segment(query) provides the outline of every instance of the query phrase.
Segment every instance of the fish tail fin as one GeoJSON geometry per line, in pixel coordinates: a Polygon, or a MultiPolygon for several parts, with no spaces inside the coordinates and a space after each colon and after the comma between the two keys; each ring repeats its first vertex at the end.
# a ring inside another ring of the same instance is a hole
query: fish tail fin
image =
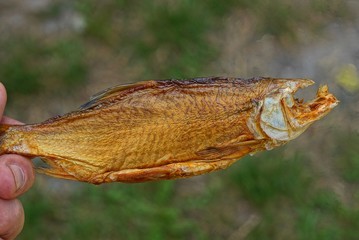
{"type": "Polygon", "coordinates": [[[0,155],[4,154],[5,153],[6,153],[5,141],[5,137],[7,133],[7,130],[12,126],[10,125],[4,124],[0,124],[0,155]]]}

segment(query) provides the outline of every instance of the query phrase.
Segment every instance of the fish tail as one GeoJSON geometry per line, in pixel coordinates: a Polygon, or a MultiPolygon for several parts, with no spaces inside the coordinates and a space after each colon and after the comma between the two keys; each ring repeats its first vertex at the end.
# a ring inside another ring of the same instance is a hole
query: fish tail
{"type": "Polygon", "coordinates": [[[5,141],[5,137],[9,128],[11,127],[11,125],[1,124],[0,125],[0,155],[5,154],[7,150],[6,151],[5,141]]]}

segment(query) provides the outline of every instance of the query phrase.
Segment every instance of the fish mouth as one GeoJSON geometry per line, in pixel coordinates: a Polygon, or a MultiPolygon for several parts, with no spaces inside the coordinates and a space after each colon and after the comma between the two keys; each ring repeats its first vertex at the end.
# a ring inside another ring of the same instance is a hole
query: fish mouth
{"type": "Polygon", "coordinates": [[[315,98],[311,101],[305,102],[294,97],[295,94],[299,89],[307,87],[315,83],[314,81],[306,79],[275,79],[272,83],[268,92],[261,104],[259,128],[260,128],[262,132],[274,142],[273,146],[293,139],[297,137],[302,133],[314,122],[320,119],[330,112],[339,102],[334,95],[328,92],[328,86],[321,86],[318,90],[315,98]]]}
{"type": "Polygon", "coordinates": [[[281,102],[283,110],[284,109],[289,123],[293,129],[304,127],[320,119],[329,113],[334,107],[338,105],[339,101],[333,94],[329,93],[327,84],[319,87],[319,88],[314,99],[308,102],[304,102],[302,99],[298,99],[293,97],[299,88],[295,89],[289,98],[283,98],[281,102]]]}

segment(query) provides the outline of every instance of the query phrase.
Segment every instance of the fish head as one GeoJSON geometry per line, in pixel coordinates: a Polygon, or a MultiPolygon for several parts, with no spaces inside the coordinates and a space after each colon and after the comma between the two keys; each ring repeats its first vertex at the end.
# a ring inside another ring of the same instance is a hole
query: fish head
{"type": "Polygon", "coordinates": [[[256,135],[261,138],[268,137],[275,143],[267,149],[284,143],[297,137],[302,133],[314,122],[320,119],[330,112],[339,102],[334,95],[328,92],[328,86],[322,86],[317,90],[316,98],[308,102],[294,98],[294,95],[298,89],[307,87],[315,83],[314,81],[306,79],[273,79],[269,85],[263,98],[258,105],[258,109],[256,112],[255,116],[257,120],[255,126],[253,124],[253,120],[250,128],[256,132],[255,137],[256,135]]]}

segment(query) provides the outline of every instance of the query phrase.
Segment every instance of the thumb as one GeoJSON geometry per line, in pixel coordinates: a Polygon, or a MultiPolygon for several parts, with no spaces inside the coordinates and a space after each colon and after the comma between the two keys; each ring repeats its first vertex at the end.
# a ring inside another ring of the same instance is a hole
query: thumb
{"type": "Polygon", "coordinates": [[[32,163],[29,159],[18,155],[10,154],[0,156],[0,198],[5,199],[13,199],[25,192],[31,187],[34,181],[34,173],[32,163]]]}

